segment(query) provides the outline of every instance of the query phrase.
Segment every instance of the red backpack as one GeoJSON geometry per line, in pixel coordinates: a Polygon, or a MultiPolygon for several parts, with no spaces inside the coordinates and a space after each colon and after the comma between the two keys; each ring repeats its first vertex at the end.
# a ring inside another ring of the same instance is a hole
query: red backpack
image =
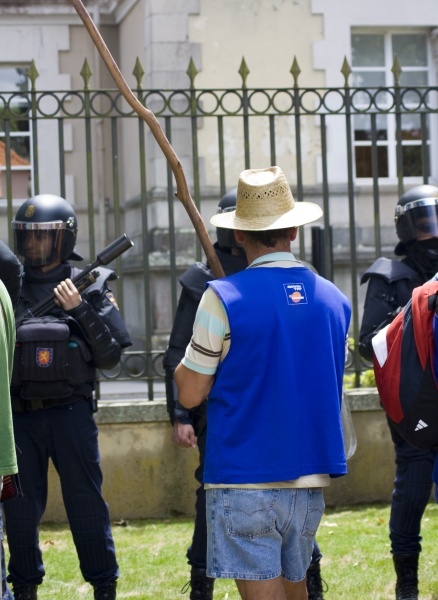
{"type": "Polygon", "coordinates": [[[421,449],[438,449],[438,388],[436,368],[436,347],[434,331],[434,323],[437,310],[438,281],[429,281],[414,289],[411,300],[389,325],[380,331],[372,340],[374,352],[373,360],[376,383],[382,405],[394,428],[404,440],[421,449]]]}

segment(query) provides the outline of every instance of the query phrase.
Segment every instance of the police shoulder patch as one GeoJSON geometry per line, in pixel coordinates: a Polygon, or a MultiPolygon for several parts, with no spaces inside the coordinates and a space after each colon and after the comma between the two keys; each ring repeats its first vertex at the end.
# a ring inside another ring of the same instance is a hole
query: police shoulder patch
{"type": "Polygon", "coordinates": [[[119,309],[119,308],[114,296],[112,292],[111,291],[107,291],[106,294],[106,296],[108,299],[114,306],[118,311],[119,309]]]}

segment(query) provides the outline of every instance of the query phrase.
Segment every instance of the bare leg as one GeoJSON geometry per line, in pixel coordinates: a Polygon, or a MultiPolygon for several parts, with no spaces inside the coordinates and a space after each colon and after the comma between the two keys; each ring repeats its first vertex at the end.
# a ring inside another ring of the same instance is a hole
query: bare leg
{"type": "Polygon", "coordinates": [[[306,579],[299,582],[291,582],[287,580],[283,579],[286,596],[286,600],[307,600],[308,598],[306,583],[306,579]]]}
{"type": "Polygon", "coordinates": [[[305,580],[298,582],[289,582],[280,577],[274,579],[261,581],[245,580],[236,580],[236,584],[242,600],[307,600],[307,593],[305,580]]]}

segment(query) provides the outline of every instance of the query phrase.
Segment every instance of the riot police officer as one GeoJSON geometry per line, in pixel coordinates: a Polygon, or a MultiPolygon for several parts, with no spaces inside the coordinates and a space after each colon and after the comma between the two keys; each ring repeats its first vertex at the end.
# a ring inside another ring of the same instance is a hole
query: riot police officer
{"type": "Polygon", "coordinates": [[[64,198],[44,193],[29,199],[20,206],[12,223],[15,251],[23,259],[24,271],[20,300],[16,311],[17,337],[11,392],[15,438],[20,451],[18,459],[20,476],[24,498],[4,504],[10,555],[8,580],[12,583],[15,600],[34,600],[45,573],[38,541],[37,529],[46,506],[48,458],[51,458],[60,478],[63,499],[84,579],[94,587],[94,599],[112,600],[116,597],[116,586],[119,573],[111,530],[108,508],[101,494],[102,476],[100,467],[96,425],[93,416],[93,393],[97,380],[96,369],[110,369],[118,363],[123,348],[132,344],[108,284],[115,274],[108,269],[99,268],[99,276],[96,282],[80,293],[72,281],[80,271],[70,265],[69,260],[81,260],[74,250],[77,234],[77,217],[72,207],[64,198]],[[32,318],[32,306],[51,295],[57,300],[47,316],[32,318]]]}
{"type": "MultiPolygon", "coordinates": [[[[207,540],[205,502],[205,492],[202,482],[206,436],[206,407],[205,402],[195,409],[189,411],[179,404],[176,385],[173,380],[174,371],[184,355],[186,347],[190,340],[197,308],[208,281],[215,277],[208,265],[196,261],[179,279],[182,289],[168,345],[163,362],[166,375],[166,393],[168,414],[173,425],[172,440],[177,446],[185,448],[197,446],[199,451],[199,465],[194,473],[199,485],[196,491],[195,520],[192,542],[187,552],[188,563],[191,567],[191,589],[190,600],[209,600],[213,598],[214,579],[206,578],[206,562],[207,540]]],[[[237,246],[232,230],[217,229],[218,237],[214,247],[226,275],[237,272],[247,267],[247,261],[242,249],[237,246]]],[[[218,207],[218,212],[234,210],[237,190],[231,190],[220,200],[218,207]]]]}
{"type": "MultiPolygon", "coordinates": [[[[394,253],[403,260],[380,258],[362,275],[361,283],[368,283],[360,335],[360,354],[369,361],[372,357],[372,338],[378,330],[391,321],[397,313],[409,300],[413,289],[433,277],[438,270],[438,188],[430,185],[419,185],[403,194],[396,205],[395,216],[396,231],[399,240],[394,253]]],[[[396,600],[418,600],[418,566],[421,543],[420,529],[422,516],[431,495],[434,452],[414,448],[402,439],[388,422],[396,454],[396,473],[392,498],[389,528],[392,554],[397,579],[396,586],[396,600]]]]}
{"type": "MultiPolygon", "coordinates": [[[[207,535],[205,505],[205,491],[202,483],[206,437],[206,403],[188,411],[178,401],[178,392],[173,379],[174,370],[184,356],[187,345],[190,341],[197,308],[208,281],[215,277],[207,264],[196,262],[179,278],[182,288],[173,325],[163,363],[166,376],[166,393],[168,414],[173,426],[172,439],[177,446],[184,448],[197,446],[199,453],[199,464],[195,472],[195,477],[199,485],[196,491],[195,518],[192,542],[187,551],[188,562],[191,567],[191,576],[189,584],[191,589],[190,600],[209,600],[213,598],[214,580],[206,576],[207,535]]],[[[227,276],[242,270],[248,266],[246,257],[242,249],[236,243],[233,230],[217,227],[217,240],[214,247],[224,271],[227,276]]],[[[312,563],[307,573],[308,600],[323,600],[323,584],[320,571],[321,553],[315,541],[312,563]]],[[[217,213],[232,211],[236,208],[237,189],[232,189],[223,196],[218,204],[217,213]]]]}

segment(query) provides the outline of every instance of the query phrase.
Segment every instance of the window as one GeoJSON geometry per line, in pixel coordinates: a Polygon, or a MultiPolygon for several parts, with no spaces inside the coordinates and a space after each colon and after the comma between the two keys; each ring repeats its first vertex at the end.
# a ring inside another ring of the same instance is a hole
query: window
{"type": "Polygon", "coordinates": [[[27,115],[29,102],[27,94],[28,86],[27,67],[14,67],[0,66],[0,198],[6,198],[7,191],[6,164],[6,142],[9,141],[11,150],[10,155],[12,190],[12,198],[17,199],[25,199],[29,194],[29,184],[32,172],[30,124],[27,115]]]}
{"type": "MultiPolygon", "coordinates": [[[[415,88],[429,85],[429,53],[428,38],[425,33],[353,33],[351,37],[352,55],[352,87],[367,88],[368,92],[352,92],[354,108],[366,110],[367,114],[354,115],[354,138],[356,178],[372,178],[372,153],[373,137],[377,150],[378,178],[397,178],[397,166],[396,155],[397,123],[394,113],[394,96],[377,88],[394,87],[394,76],[391,70],[396,55],[402,68],[402,72],[399,79],[401,88],[415,88]],[[372,119],[370,113],[375,113],[374,132],[372,119]],[[391,109],[391,113],[378,112],[391,109]]],[[[423,165],[422,148],[422,140],[430,147],[430,115],[425,115],[422,120],[418,107],[420,102],[419,95],[413,90],[401,90],[402,115],[399,127],[402,141],[401,153],[404,177],[422,178],[424,169],[429,173],[429,164],[423,165]]]]}

